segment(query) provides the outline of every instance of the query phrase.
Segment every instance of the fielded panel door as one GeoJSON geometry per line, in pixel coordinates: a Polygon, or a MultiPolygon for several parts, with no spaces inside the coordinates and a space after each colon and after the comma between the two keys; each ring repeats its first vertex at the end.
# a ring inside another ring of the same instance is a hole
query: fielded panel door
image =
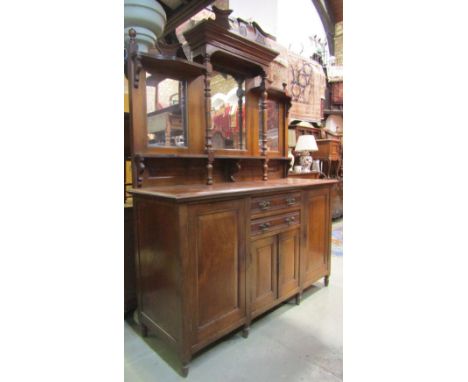
{"type": "Polygon", "coordinates": [[[279,298],[299,290],[299,264],[300,242],[300,232],[299,228],[294,230],[287,231],[278,235],[278,288],[279,298]]]}
{"type": "Polygon", "coordinates": [[[233,325],[246,316],[245,287],[245,219],[244,204],[242,200],[232,200],[234,201],[207,203],[189,206],[189,252],[192,274],[190,278],[192,298],[192,310],[194,318],[192,322],[192,336],[193,346],[213,336],[218,332],[233,325]]]}
{"type": "Polygon", "coordinates": [[[307,191],[305,201],[305,210],[307,238],[304,248],[303,257],[301,263],[301,283],[305,284],[313,282],[328,272],[330,249],[330,233],[331,219],[329,209],[330,197],[328,189],[318,189],[307,191]]]}
{"type": "Polygon", "coordinates": [[[250,259],[251,307],[253,314],[258,310],[273,303],[277,298],[277,250],[278,252],[277,235],[253,241],[250,248],[250,259]]]}

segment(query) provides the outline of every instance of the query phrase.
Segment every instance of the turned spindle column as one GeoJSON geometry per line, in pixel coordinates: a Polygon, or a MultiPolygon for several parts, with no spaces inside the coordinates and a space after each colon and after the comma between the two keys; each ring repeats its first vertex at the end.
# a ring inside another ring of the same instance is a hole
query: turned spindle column
{"type": "Polygon", "coordinates": [[[204,56],[204,63],[206,70],[204,77],[204,81],[205,87],[204,91],[205,105],[205,118],[206,122],[205,143],[205,148],[208,155],[207,172],[207,185],[213,185],[213,171],[214,153],[212,145],[212,132],[211,109],[211,97],[210,80],[210,76],[212,72],[212,66],[210,61],[210,57],[207,53],[204,56]]]}
{"type": "Polygon", "coordinates": [[[261,93],[259,103],[260,122],[261,142],[261,155],[264,157],[263,162],[263,179],[264,181],[268,180],[268,159],[267,136],[267,115],[266,110],[267,106],[266,102],[267,96],[266,86],[265,82],[266,76],[263,72],[260,88],[261,88],[261,93]]]}
{"type": "Polygon", "coordinates": [[[243,99],[245,93],[243,89],[242,88],[243,80],[244,79],[240,78],[235,79],[237,80],[238,88],[236,94],[238,98],[238,112],[237,114],[239,130],[239,147],[242,151],[244,148],[244,139],[243,112],[243,99]]]}

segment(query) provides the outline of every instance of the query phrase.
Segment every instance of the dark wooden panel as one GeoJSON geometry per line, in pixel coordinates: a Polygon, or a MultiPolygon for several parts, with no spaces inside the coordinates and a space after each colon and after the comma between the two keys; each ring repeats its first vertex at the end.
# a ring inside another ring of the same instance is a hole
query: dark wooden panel
{"type": "MultiPolygon", "coordinates": [[[[194,184],[205,185],[206,181],[206,169],[207,159],[201,158],[145,158],[145,164],[146,168],[143,183],[143,187],[182,185],[192,185],[194,184]]],[[[224,170],[219,162],[214,162],[213,177],[215,182],[221,183],[225,181],[224,174],[224,170]]]]}
{"type": "Polygon", "coordinates": [[[192,272],[193,280],[194,308],[192,329],[194,333],[194,346],[217,336],[219,331],[242,320],[246,315],[245,292],[245,217],[244,204],[242,200],[231,200],[233,201],[194,205],[189,207],[189,241],[193,244],[192,263],[196,264],[192,272]]]}
{"type": "Polygon", "coordinates": [[[307,191],[306,204],[306,228],[307,232],[306,243],[302,264],[302,283],[312,282],[327,273],[330,243],[330,223],[331,225],[330,210],[329,189],[318,189],[316,190],[307,191]]]}
{"type": "Polygon", "coordinates": [[[134,230],[133,207],[126,207],[124,210],[124,309],[125,313],[129,312],[137,308],[136,275],[135,253],[134,240],[134,230]]]}
{"type": "Polygon", "coordinates": [[[250,250],[250,282],[251,288],[250,295],[251,309],[254,314],[258,310],[273,303],[277,296],[277,236],[272,236],[266,238],[257,240],[252,242],[250,250]]]}
{"type": "Polygon", "coordinates": [[[158,331],[163,333],[173,342],[177,342],[180,337],[181,319],[181,307],[179,298],[180,292],[180,262],[177,255],[178,251],[177,231],[178,227],[177,208],[172,204],[149,200],[136,200],[136,208],[138,223],[137,235],[138,241],[138,275],[139,297],[139,309],[146,323],[152,324],[158,331]]]}
{"type": "Polygon", "coordinates": [[[197,223],[198,230],[197,234],[198,286],[198,326],[202,327],[211,322],[239,307],[239,289],[238,282],[239,276],[238,253],[238,222],[236,210],[229,210],[198,216],[197,223]]]}
{"type": "Polygon", "coordinates": [[[278,293],[280,298],[299,290],[299,264],[300,242],[300,230],[297,229],[292,231],[284,232],[278,235],[278,293]]]}
{"type": "Polygon", "coordinates": [[[127,158],[131,156],[131,141],[130,134],[131,136],[130,127],[130,118],[129,113],[124,112],[124,154],[125,158],[127,158]]]}

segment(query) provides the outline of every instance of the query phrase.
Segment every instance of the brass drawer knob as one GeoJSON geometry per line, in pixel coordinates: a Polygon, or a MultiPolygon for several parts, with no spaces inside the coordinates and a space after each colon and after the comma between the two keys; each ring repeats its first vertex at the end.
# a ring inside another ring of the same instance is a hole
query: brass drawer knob
{"type": "Polygon", "coordinates": [[[295,217],[293,216],[291,217],[286,217],[285,220],[288,225],[290,225],[295,221],[295,217]]]}
{"type": "Polygon", "coordinates": [[[290,206],[295,204],[296,203],[296,199],[293,197],[288,197],[286,200],[287,205],[290,206]]]}
{"type": "Polygon", "coordinates": [[[259,227],[262,231],[263,232],[267,230],[271,225],[269,222],[265,222],[267,223],[263,223],[259,225],[259,227]]]}
{"type": "Polygon", "coordinates": [[[267,210],[270,206],[270,201],[262,201],[258,203],[259,206],[261,210],[267,210]]]}

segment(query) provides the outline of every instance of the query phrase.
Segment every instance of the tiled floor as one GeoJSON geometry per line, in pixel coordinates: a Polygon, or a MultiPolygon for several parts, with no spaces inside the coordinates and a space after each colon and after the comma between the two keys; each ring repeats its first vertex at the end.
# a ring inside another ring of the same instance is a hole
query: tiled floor
{"type": "Polygon", "coordinates": [[[280,306],[252,323],[249,337],[245,340],[238,332],[224,338],[195,357],[191,363],[187,380],[174,371],[180,367],[174,355],[166,351],[156,337],[151,336],[144,340],[138,335],[131,320],[125,321],[125,382],[166,382],[177,381],[224,382],[253,382],[306,381],[329,382],[342,381],[342,266],[343,256],[332,255],[332,271],[329,287],[325,288],[321,280],[304,293],[301,305],[296,307],[293,300],[280,306]]]}

